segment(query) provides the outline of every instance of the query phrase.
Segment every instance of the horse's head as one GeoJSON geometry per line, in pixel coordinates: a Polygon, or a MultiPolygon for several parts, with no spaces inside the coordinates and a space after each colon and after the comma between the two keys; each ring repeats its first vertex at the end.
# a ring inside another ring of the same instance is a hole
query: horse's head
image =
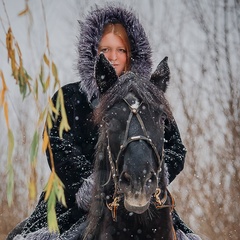
{"type": "MultiPolygon", "coordinates": [[[[105,171],[108,171],[113,180],[115,192],[111,194],[116,203],[120,196],[124,195],[124,206],[128,211],[140,214],[144,212],[148,209],[152,196],[161,183],[163,188],[167,185],[164,176],[163,153],[164,137],[164,127],[167,120],[171,121],[172,115],[164,95],[169,79],[169,69],[167,65],[167,57],[160,63],[150,80],[143,79],[139,76],[131,72],[126,73],[119,78],[116,75],[114,70],[105,58],[104,55],[100,55],[96,65],[96,79],[101,93],[99,106],[95,109],[95,119],[100,127],[100,132],[97,155],[98,168],[105,171]]],[[[99,178],[100,184],[113,187],[107,176],[99,178]]],[[[113,202],[110,206],[114,207],[113,202]]]]}

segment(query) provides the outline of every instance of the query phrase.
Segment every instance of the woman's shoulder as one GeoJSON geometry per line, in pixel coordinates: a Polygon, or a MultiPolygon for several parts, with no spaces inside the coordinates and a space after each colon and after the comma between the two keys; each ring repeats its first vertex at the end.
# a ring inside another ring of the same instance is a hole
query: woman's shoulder
{"type": "Polygon", "coordinates": [[[89,104],[86,93],[82,90],[79,82],[72,82],[74,83],[69,83],[65,85],[64,85],[56,92],[55,93],[52,99],[54,103],[56,102],[59,96],[60,90],[62,91],[63,99],[64,99],[65,107],[72,107],[76,108],[76,106],[87,108],[85,107],[89,105],[89,104]]]}
{"type": "Polygon", "coordinates": [[[83,90],[82,92],[80,85],[80,82],[71,82],[73,83],[69,83],[62,86],[61,88],[63,92],[63,93],[76,94],[83,94],[83,90]]]}
{"type": "MultiPolygon", "coordinates": [[[[77,97],[78,98],[86,98],[86,95],[82,89],[81,90],[80,82],[72,82],[74,83],[69,83],[64,85],[60,88],[63,94],[64,98],[69,98],[69,99],[77,97]]],[[[58,95],[60,90],[57,90],[54,95],[52,99],[57,98],[58,95]]]]}

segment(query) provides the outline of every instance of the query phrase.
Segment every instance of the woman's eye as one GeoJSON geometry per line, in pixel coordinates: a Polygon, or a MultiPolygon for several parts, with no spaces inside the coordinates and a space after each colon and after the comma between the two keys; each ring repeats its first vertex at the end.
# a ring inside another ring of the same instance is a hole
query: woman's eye
{"type": "Polygon", "coordinates": [[[102,48],[100,52],[106,53],[106,51],[107,53],[109,49],[107,48],[103,48],[103,50],[102,48]]]}
{"type": "Polygon", "coordinates": [[[126,50],[124,49],[119,49],[119,52],[124,53],[126,53],[126,50]]]}

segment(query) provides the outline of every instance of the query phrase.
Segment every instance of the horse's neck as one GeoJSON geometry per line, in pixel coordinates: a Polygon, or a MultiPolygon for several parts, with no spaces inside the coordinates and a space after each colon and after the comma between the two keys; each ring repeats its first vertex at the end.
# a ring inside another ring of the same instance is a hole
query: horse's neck
{"type": "Polygon", "coordinates": [[[105,216],[101,224],[100,229],[101,235],[101,240],[105,239],[109,239],[110,235],[114,240],[140,239],[159,239],[174,240],[174,234],[171,214],[169,208],[160,209],[162,210],[150,209],[150,213],[145,213],[141,216],[134,214],[128,213],[124,213],[118,210],[117,215],[117,222],[113,222],[111,212],[106,208],[105,212],[105,216]]]}

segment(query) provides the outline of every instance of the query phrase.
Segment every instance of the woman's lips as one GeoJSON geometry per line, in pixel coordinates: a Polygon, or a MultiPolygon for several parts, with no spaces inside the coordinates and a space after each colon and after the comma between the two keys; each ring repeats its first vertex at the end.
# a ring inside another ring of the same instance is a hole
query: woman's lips
{"type": "Polygon", "coordinates": [[[113,64],[111,65],[115,68],[118,67],[118,64],[113,64]]]}

